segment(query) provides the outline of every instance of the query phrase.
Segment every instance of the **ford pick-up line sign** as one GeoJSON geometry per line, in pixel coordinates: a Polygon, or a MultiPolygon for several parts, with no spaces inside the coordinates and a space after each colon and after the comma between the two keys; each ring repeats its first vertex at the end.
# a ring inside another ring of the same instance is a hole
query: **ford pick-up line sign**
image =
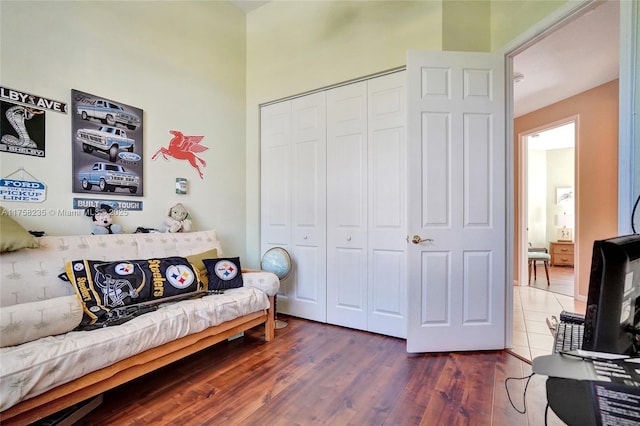
{"type": "Polygon", "coordinates": [[[41,182],[6,178],[2,178],[0,181],[0,200],[5,201],[13,201],[37,203],[42,202],[46,199],[46,185],[41,182]]]}
{"type": "Polygon", "coordinates": [[[99,96],[86,93],[73,89],[71,97],[72,125],[72,152],[73,166],[72,189],[74,193],[94,194],[100,192],[116,195],[143,196],[143,110],[99,96]]]}

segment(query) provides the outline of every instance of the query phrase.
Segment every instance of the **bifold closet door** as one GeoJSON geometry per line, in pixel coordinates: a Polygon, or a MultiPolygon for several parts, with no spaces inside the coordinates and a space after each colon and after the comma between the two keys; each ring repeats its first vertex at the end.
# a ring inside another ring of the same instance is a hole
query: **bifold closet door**
{"type": "Polygon", "coordinates": [[[406,337],[407,317],[407,276],[406,272],[407,228],[406,126],[406,71],[386,75],[368,80],[368,246],[369,250],[368,263],[368,331],[399,337],[406,337]]]}
{"type": "MultiPolygon", "coordinates": [[[[285,248],[291,254],[292,224],[291,215],[292,211],[291,146],[291,101],[286,101],[261,107],[261,255],[271,248],[277,246],[285,248]]],[[[289,277],[281,282],[278,297],[278,312],[288,312],[289,296],[293,291],[293,278],[289,277]]]]}
{"type": "Polygon", "coordinates": [[[326,138],[326,95],[324,91],[291,100],[292,117],[291,146],[292,240],[293,286],[288,291],[287,313],[303,318],[324,322],[326,321],[326,138]]]}
{"type": "Polygon", "coordinates": [[[327,90],[327,322],[334,324],[400,337],[406,337],[406,176],[405,119],[405,72],[399,72],[327,90]]]}
{"type": "Polygon", "coordinates": [[[282,282],[278,300],[278,312],[318,321],[400,337],[406,336],[406,164],[404,72],[398,72],[266,106],[261,109],[261,236],[262,253],[274,246],[286,247],[293,260],[293,273],[282,282]]]}
{"type": "Polygon", "coordinates": [[[368,229],[367,190],[367,82],[360,82],[336,88],[327,91],[327,292],[327,322],[332,324],[367,330],[368,303],[367,238],[368,229]]]}
{"type": "Polygon", "coordinates": [[[278,312],[318,321],[326,322],[326,107],[325,92],[306,96],[261,107],[261,254],[272,247],[281,246],[291,254],[293,266],[290,276],[282,281],[278,296],[278,312]]]}

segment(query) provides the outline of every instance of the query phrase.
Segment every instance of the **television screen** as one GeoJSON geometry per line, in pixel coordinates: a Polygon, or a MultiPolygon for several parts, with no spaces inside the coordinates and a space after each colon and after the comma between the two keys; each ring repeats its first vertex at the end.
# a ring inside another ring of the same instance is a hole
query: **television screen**
{"type": "Polygon", "coordinates": [[[640,235],[635,234],[594,241],[587,305],[585,316],[585,328],[582,348],[586,350],[636,356],[639,350],[640,306],[640,235]]]}

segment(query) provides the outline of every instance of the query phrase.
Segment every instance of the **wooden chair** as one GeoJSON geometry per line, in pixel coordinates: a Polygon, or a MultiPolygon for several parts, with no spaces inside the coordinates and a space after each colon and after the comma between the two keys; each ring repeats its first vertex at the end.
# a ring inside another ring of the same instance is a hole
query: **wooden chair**
{"type": "Polygon", "coordinates": [[[536,269],[536,263],[538,260],[543,261],[545,269],[546,277],[548,286],[550,285],[549,272],[548,268],[551,256],[547,252],[547,248],[529,248],[528,253],[528,268],[529,284],[530,286],[532,268],[533,268],[534,282],[537,278],[536,269]]]}

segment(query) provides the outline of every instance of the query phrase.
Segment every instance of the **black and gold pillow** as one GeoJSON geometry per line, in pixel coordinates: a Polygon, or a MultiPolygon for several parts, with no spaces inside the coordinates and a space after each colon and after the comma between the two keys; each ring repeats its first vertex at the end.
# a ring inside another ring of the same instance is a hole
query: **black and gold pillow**
{"type": "Polygon", "coordinates": [[[169,257],[154,259],[109,261],[86,260],[70,261],[66,263],[66,277],[70,282],[83,305],[84,314],[81,326],[90,325],[105,319],[113,309],[149,302],[159,303],[162,299],[183,294],[193,293],[201,290],[197,272],[187,259],[182,257],[169,257]]]}
{"type": "Polygon", "coordinates": [[[232,257],[230,258],[225,258],[207,259],[203,260],[205,266],[206,266],[208,278],[208,290],[221,290],[242,287],[243,283],[240,261],[239,257],[232,257]]]}
{"type": "Polygon", "coordinates": [[[197,270],[200,281],[203,283],[203,288],[206,289],[208,288],[208,279],[206,266],[204,264],[204,259],[218,258],[218,254],[217,249],[214,248],[204,252],[186,256],[188,260],[194,267],[197,270]]]}

